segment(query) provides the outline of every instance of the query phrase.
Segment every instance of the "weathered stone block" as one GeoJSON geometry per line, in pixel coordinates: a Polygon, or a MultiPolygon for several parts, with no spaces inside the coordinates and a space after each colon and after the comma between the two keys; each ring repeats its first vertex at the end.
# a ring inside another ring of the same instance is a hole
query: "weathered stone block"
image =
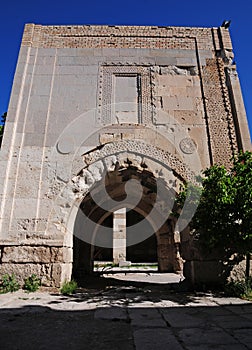
{"type": "Polygon", "coordinates": [[[26,278],[34,274],[40,278],[42,286],[51,287],[58,286],[57,280],[51,278],[51,274],[52,266],[51,264],[39,264],[31,263],[27,264],[11,263],[2,263],[0,266],[0,276],[4,275],[5,274],[14,274],[21,287],[23,286],[24,280],[26,278]]]}
{"type": "Polygon", "coordinates": [[[173,110],[186,110],[184,111],[190,110],[194,110],[193,106],[193,102],[192,98],[188,97],[177,97],[179,96],[174,97],[170,97],[164,96],[163,99],[164,109],[168,111],[173,110]]]}
{"type": "Polygon", "coordinates": [[[67,262],[71,261],[71,252],[67,248],[53,247],[47,247],[43,246],[39,247],[23,246],[13,246],[9,247],[4,247],[2,250],[2,263],[39,263],[62,262],[67,262]]]}

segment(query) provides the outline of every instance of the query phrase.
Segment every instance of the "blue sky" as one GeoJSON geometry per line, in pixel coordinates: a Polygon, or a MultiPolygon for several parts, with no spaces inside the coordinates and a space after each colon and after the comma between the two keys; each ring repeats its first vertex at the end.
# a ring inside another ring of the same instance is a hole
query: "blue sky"
{"type": "Polygon", "coordinates": [[[14,73],[24,25],[25,23],[48,24],[104,24],[137,25],[187,26],[214,27],[220,26],[225,18],[231,21],[230,31],[234,47],[235,59],[240,80],[251,134],[252,134],[252,70],[251,66],[252,48],[252,1],[248,0],[213,0],[209,1],[199,0],[127,0],[123,1],[109,0],[95,0],[91,1],[81,0],[63,1],[43,0],[28,0],[16,1],[11,0],[0,3],[0,45],[1,49],[0,62],[0,114],[7,110],[14,73]]]}

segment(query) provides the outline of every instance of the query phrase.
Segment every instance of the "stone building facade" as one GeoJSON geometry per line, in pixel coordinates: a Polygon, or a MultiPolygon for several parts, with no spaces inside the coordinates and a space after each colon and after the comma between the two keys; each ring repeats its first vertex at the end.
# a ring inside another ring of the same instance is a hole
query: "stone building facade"
{"type": "Polygon", "coordinates": [[[209,262],[195,258],[192,247],[188,254],[189,238],[187,234],[181,235],[189,218],[183,218],[177,223],[169,215],[181,182],[194,181],[201,170],[215,163],[229,165],[230,159],[239,149],[250,149],[250,137],[228,28],[211,28],[140,26],[48,26],[28,24],[25,27],[14,80],[3,142],[0,155],[1,168],[0,179],[0,274],[14,272],[20,279],[34,273],[40,276],[44,286],[59,286],[62,281],[92,270],[92,264],[99,252],[107,249],[107,257],[111,252],[115,261],[126,260],[128,253],[133,260],[138,250],[147,261],[149,255],[156,256],[160,271],[180,271],[185,263],[190,276],[195,275],[194,267],[206,268],[209,262]]]}

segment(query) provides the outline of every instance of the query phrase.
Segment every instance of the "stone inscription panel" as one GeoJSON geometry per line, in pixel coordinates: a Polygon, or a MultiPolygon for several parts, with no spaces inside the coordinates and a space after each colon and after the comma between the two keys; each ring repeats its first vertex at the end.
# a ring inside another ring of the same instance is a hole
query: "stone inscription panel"
{"type": "Polygon", "coordinates": [[[139,123],[140,119],[139,89],[138,85],[139,77],[136,75],[131,76],[129,75],[114,75],[113,80],[113,92],[114,96],[113,100],[114,103],[112,117],[112,124],[119,123],[117,124],[126,123],[139,123]]]}

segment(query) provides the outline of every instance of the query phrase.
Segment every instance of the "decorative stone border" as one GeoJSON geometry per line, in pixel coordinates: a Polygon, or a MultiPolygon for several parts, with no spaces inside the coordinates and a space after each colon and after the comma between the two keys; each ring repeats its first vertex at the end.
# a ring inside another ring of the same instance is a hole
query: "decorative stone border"
{"type": "Polygon", "coordinates": [[[97,122],[104,125],[112,123],[112,107],[113,103],[112,98],[112,81],[113,75],[130,75],[134,74],[140,76],[141,86],[140,92],[141,96],[141,111],[139,117],[139,124],[143,124],[150,125],[152,122],[152,110],[151,99],[150,66],[140,66],[135,64],[121,65],[115,65],[100,65],[99,82],[98,104],[97,102],[98,109],[97,118],[97,122]]]}

